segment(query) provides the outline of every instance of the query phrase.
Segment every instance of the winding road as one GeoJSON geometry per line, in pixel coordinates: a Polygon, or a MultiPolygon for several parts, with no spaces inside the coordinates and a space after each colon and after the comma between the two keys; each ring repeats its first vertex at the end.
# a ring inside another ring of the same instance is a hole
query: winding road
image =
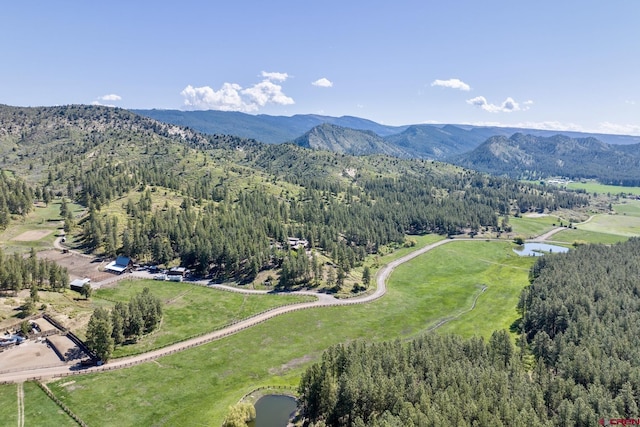
{"type": "MultiPolygon", "coordinates": [[[[367,303],[381,298],[386,292],[386,281],[396,267],[440,246],[455,241],[472,241],[481,239],[463,239],[444,239],[421,248],[391,262],[383,267],[376,276],[376,288],[374,292],[363,296],[344,299],[337,299],[333,295],[308,291],[297,291],[290,294],[303,295],[311,295],[317,297],[316,301],[288,305],[275,308],[237,322],[222,329],[139,355],[115,359],[104,365],[80,369],[75,365],[67,365],[41,368],[27,369],[15,372],[8,372],[0,374],[0,382],[22,382],[28,380],[40,380],[78,374],[112,370],[131,366],[154,360],[161,357],[223,338],[236,333],[272,318],[286,313],[318,307],[340,306],[367,303]]],[[[265,294],[269,292],[260,290],[245,290],[223,285],[214,285],[210,287],[228,291],[251,294],[265,294]]],[[[539,241],[549,237],[564,228],[556,228],[534,240],[539,241]]],[[[145,273],[134,273],[133,276],[145,277],[145,273]]]]}

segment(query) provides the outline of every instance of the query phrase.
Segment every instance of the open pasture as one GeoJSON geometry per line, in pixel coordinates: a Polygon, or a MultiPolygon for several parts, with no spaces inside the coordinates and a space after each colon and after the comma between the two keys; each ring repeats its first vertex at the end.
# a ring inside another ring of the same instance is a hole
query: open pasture
{"type": "MultiPolygon", "coordinates": [[[[387,295],[372,303],[353,306],[311,309],[282,315],[227,338],[132,368],[93,375],[77,377],[74,389],[64,386],[64,379],[50,384],[55,393],[89,424],[112,425],[151,425],[161,420],[168,425],[220,425],[228,407],[256,387],[266,385],[296,385],[303,368],[318,358],[322,351],[330,345],[357,339],[364,339],[377,341],[410,337],[422,333],[452,315],[467,312],[438,329],[467,335],[478,334],[487,336],[495,329],[509,326],[518,317],[515,308],[519,291],[527,285],[528,267],[533,259],[517,257],[511,250],[512,244],[507,242],[463,241],[449,243],[411,261],[405,270],[398,268],[389,282],[387,295]],[[488,288],[478,299],[475,310],[467,311],[477,296],[483,284],[488,288]]],[[[420,239],[418,246],[426,243],[420,239]]]]}
{"type": "Polygon", "coordinates": [[[509,223],[512,227],[512,234],[524,237],[526,240],[540,235],[560,225],[561,221],[565,226],[568,222],[556,216],[546,215],[529,215],[531,216],[509,217],[509,223]]]}
{"type": "Polygon", "coordinates": [[[234,322],[251,316],[272,308],[286,304],[313,300],[313,297],[292,295],[247,295],[219,290],[191,284],[165,281],[143,280],[123,280],[116,287],[99,289],[95,294],[95,299],[104,299],[113,303],[118,302],[126,303],[136,294],[141,293],[146,286],[152,293],[163,301],[164,314],[160,329],[145,337],[135,344],[117,347],[114,353],[113,358],[144,352],[169,345],[187,338],[215,330],[234,322]]]}
{"type": "Polygon", "coordinates": [[[577,226],[579,230],[594,232],[626,237],[636,236],[640,235],[640,201],[634,200],[627,200],[622,204],[613,205],[614,214],[603,214],[594,216],[591,221],[577,226]]]}
{"type": "Polygon", "coordinates": [[[52,400],[48,397],[45,393],[36,383],[31,382],[27,382],[23,384],[11,384],[0,387],[0,419],[3,426],[12,426],[17,425],[51,427],[69,427],[79,425],[70,417],[52,400]],[[22,425],[18,422],[22,419],[22,425]],[[19,399],[19,392],[21,396],[19,399]]]}
{"type": "Polygon", "coordinates": [[[597,182],[593,181],[589,181],[585,182],[572,182],[567,185],[568,189],[580,190],[584,190],[589,193],[607,194],[616,195],[621,194],[636,195],[640,195],[640,187],[628,187],[609,185],[601,184],[597,182]]]}

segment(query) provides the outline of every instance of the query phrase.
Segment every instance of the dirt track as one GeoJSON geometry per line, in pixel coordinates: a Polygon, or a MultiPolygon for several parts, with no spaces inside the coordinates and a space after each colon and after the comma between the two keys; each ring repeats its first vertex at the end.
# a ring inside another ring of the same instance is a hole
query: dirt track
{"type": "MultiPolygon", "coordinates": [[[[18,372],[0,374],[0,382],[19,382],[34,379],[45,379],[82,373],[97,372],[122,368],[139,364],[222,338],[231,335],[279,315],[290,312],[319,307],[358,304],[370,302],[382,297],[386,292],[386,281],[395,268],[400,265],[435,248],[454,241],[469,240],[473,241],[475,239],[446,239],[426,246],[389,263],[379,271],[376,277],[377,288],[372,294],[348,299],[336,299],[332,295],[303,291],[292,293],[306,295],[312,294],[317,297],[317,301],[279,307],[246,319],[222,329],[192,339],[139,355],[114,360],[103,366],[87,368],[80,371],[68,366],[54,367],[39,369],[30,369],[18,372]]],[[[268,291],[245,291],[221,285],[214,285],[218,288],[236,292],[259,293],[265,293],[268,291]]],[[[557,228],[534,240],[539,241],[543,237],[550,236],[563,228],[557,228]]]]}
{"type": "MultiPolygon", "coordinates": [[[[292,294],[313,295],[317,297],[317,301],[279,307],[243,320],[223,329],[198,337],[143,354],[114,360],[103,366],[90,368],[79,371],[70,366],[63,366],[38,369],[28,369],[18,372],[0,374],[0,382],[19,382],[32,379],[41,379],[65,376],[80,373],[96,372],[121,368],[138,364],[152,360],[228,336],[265,321],[273,317],[290,312],[318,307],[367,303],[383,296],[386,292],[386,279],[397,266],[433,249],[455,240],[441,240],[411,253],[388,264],[380,270],[376,278],[377,288],[372,294],[348,299],[336,299],[332,295],[303,291],[292,294]]],[[[233,288],[217,285],[216,287],[237,292],[265,293],[268,291],[244,291],[233,288]]]]}

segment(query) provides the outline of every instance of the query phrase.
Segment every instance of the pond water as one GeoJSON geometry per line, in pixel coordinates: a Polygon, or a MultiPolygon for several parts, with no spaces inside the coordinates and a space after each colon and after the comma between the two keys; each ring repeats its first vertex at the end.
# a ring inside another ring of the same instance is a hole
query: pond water
{"type": "Polygon", "coordinates": [[[254,423],[250,424],[251,427],[286,427],[290,418],[297,409],[297,402],[295,398],[289,396],[279,395],[265,395],[258,400],[255,404],[256,414],[256,419],[254,423]]]}
{"type": "Polygon", "coordinates": [[[569,251],[569,249],[565,247],[543,243],[526,243],[517,249],[513,249],[515,253],[521,256],[540,256],[546,253],[565,253],[569,251]]]}

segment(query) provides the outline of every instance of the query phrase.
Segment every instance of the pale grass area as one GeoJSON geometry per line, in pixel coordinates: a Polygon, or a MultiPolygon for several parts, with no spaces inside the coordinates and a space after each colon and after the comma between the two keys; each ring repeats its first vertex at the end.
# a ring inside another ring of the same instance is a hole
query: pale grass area
{"type": "Polygon", "coordinates": [[[17,236],[12,238],[11,240],[18,241],[36,241],[41,239],[47,236],[53,232],[53,230],[29,230],[31,231],[26,231],[17,236]]]}

